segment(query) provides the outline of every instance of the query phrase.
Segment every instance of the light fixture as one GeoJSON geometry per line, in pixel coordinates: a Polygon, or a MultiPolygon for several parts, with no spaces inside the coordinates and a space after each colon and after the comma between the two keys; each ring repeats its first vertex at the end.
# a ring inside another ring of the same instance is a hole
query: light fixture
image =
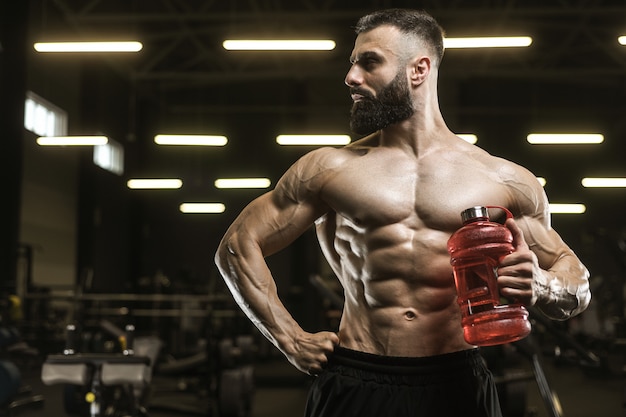
{"type": "Polygon", "coordinates": [[[350,143],[351,139],[349,135],[280,135],[276,137],[276,142],[281,145],[345,145],[350,143]]]}
{"type": "Polygon", "coordinates": [[[139,52],[143,47],[142,43],[135,41],[123,41],[121,42],[39,42],[34,44],[34,49],[38,52],[48,53],[55,52],[129,52],[139,52]]]}
{"type": "Polygon", "coordinates": [[[108,144],[108,138],[105,136],[41,136],[43,137],[38,137],[36,141],[38,145],[43,146],[94,146],[108,144]]]}
{"type": "Polygon", "coordinates": [[[177,145],[200,146],[225,146],[228,141],[227,137],[216,135],[169,135],[159,134],[154,137],[154,142],[160,145],[177,145]]]}
{"type": "Polygon", "coordinates": [[[601,144],[604,140],[604,136],[601,134],[554,134],[536,133],[527,135],[527,141],[531,144],[601,144]]]}
{"type": "Polygon", "coordinates": [[[225,210],[225,205],[221,203],[183,203],[179,205],[179,210],[183,213],[223,213],[225,210]]]}
{"type": "Polygon", "coordinates": [[[541,177],[536,177],[536,178],[543,188],[544,186],[545,188],[545,186],[547,182],[545,178],[541,177]]]}
{"type": "Polygon", "coordinates": [[[622,36],[618,37],[618,42],[622,45],[626,45],[626,36],[622,36]]]}
{"type": "Polygon", "coordinates": [[[462,139],[471,144],[476,144],[477,142],[477,136],[474,134],[457,134],[458,137],[462,139]]]}
{"type": "Polygon", "coordinates": [[[444,38],[444,46],[446,49],[467,48],[491,48],[514,47],[529,47],[532,43],[532,38],[527,36],[520,36],[516,37],[472,37],[450,38],[444,38]]]}
{"type": "Polygon", "coordinates": [[[224,178],[215,180],[214,184],[216,188],[222,189],[245,188],[267,188],[271,185],[271,181],[267,178],[224,178]]]}
{"type": "Polygon", "coordinates": [[[182,187],[182,180],[178,179],[131,179],[126,182],[129,189],[178,189],[182,187]]]}
{"type": "Polygon", "coordinates": [[[224,49],[228,50],[247,51],[324,51],[333,50],[337,44],[331,40],[254,40],[250,39],[246,40],[229,40],[224,40],[223,45],[224,49]]]}
{"type": "Polygon", "coordinates": [[[591,177],[586,177],[588,178],[583,178],[581,182],[584,187],[589,188],[621,188],[626,187],[626,177],[597,178],[591,177]]]}
{"type": "Polygon", "coordinates": [[[583,204],[570,204],[550,203],[549,206],[550,212],[553,214],[580,214],[585,213],[587,207],[583,204]]]}

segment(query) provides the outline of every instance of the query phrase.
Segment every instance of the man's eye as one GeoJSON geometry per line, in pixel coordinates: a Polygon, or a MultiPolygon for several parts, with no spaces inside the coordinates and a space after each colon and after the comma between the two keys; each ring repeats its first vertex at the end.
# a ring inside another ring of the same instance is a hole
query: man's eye
{"type": "Polygon", "coordinates": [[[374,59],[365,59],[364,61],[363,59],[362,65],[365,67],[371,67],[373,66],[378,62],[374,59]]]}

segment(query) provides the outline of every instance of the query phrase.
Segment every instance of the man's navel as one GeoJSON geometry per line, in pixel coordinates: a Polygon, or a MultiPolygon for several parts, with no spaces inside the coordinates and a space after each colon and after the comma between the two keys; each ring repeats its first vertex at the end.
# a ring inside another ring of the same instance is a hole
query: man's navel
{"type": "Polygon", "coordinates": [[[404,314],[404,318],[409,321],[410,321],[414,320],[417,316],[417,314],[412,310],[407,310],[404,314]]]}

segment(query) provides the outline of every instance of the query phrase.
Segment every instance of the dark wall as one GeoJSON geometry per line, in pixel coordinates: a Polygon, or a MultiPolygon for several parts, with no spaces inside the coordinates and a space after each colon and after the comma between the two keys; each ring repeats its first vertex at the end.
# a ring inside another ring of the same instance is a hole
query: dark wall
{"type": "Polygon", "coordinates": [[[22,162],[22,138],[26,75],[26,59],[28,0],[19,3],[2,2],[0,6],[0,135],[2,142],[2,150],[0,154],[0,176],[3,180],[3,202],[0,207],[0,288],[13,286],[16,277],[20,211],[20,193],[22,162]]]}

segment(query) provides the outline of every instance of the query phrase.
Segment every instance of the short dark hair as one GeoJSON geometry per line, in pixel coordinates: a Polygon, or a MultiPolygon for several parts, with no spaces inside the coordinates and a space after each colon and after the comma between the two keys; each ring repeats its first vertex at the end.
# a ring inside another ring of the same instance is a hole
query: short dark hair
{"type": "Polygon", "coordinates": [[[435,19],[428,13],[422,10],[393,8],[374,12],[359,18],[354,31],[358,34],[369,31],[383,25],[390,25],[395,27],[404,33],[413,35],[425,41],[437,58],[439,64],[443,58],[444,50],[443,40],[445,32],[435,19]]]}

